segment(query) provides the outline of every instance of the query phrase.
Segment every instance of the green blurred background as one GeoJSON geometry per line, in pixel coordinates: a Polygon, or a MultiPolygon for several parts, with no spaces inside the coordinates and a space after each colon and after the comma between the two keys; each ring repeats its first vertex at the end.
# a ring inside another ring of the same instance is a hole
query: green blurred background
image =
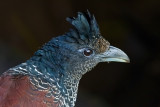
{"type": "Polygon", "coordinates": [[[52,38],[65,33],[72,26],[64,19],[69,16],[76,16],[78,11],[86,11],[87,9],[94,14],[100,27],[102,35],[113,45],[121,49],[127,53],[131,60],[131,64],[117,63],[101,63],[90,72],[83,77],[80,83],[78,97],[76,107],[160,107],[160,44],[160,20],[160,0],[87,0],[41,0],[1,0],[0,3],[0,69],[1,73],[5,71],[9,68],[21,63],[30,58],[36,50],[40,48],[43,44],[52,38]]]}

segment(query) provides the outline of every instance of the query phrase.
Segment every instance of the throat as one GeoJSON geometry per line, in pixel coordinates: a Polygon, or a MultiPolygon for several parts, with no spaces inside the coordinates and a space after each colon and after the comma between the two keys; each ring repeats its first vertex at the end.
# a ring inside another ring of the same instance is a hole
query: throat
{"type": "Polygon", "coordinates": [[[68,104],[69,107],[73,107],[75,104],[77,96],[79,81],[81,80],[74,77],[75,76],[69,75],[68,77],[68,75],[64,78],[63,82],[63,86],[64,86],[63,90],[64,94],[63,92],[63,96],[65,99],[65,103],[69,103],[68,104]]]}

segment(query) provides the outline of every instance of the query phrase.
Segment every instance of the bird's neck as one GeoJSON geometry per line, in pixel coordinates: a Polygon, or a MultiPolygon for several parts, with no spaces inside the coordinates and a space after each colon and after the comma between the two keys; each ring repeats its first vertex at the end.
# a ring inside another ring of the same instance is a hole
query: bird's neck
{"type": "Polygon", "coordinates": [[[64,71],[65,69],[59,66],[55,65],[54,66],[50,63],[46,61],[46,63],[42,62],[44,63],[37,61],[29,60],[25,63],[23,63],[15,67],[10,69],[10,71],[16,71],[12,74],[18,74],[20,73],[25,75],[29,75],[31,83],[35,86],[38,91],[42,91],[48,89],[50,89],[46,95],[46,97],[50,97],[54,96],[54,102],[56,102],[58,103],[60,107],[64,105],[62,104],[69,105],[66,107],[74,107],[77,96],[78,86],[79,82],[81,78],[81,75],[77,76],[73,74],[69,74],[71,73],[67,71],[64,71]]]}

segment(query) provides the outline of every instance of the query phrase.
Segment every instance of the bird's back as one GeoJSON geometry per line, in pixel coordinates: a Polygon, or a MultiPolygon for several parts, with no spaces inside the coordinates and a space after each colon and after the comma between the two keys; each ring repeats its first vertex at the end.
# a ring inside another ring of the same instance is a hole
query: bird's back
{"type": "MultiPolygon", "coordinates": [[[[9,75],[6,73],[0,77],[0,107],[57,107],[57,104],[53,103],[54,98],[49,98],[45,97],[45,96],[48,91],[47,89],[42,91],[40,91],[36,90],[35,86],[31,83],[30,78],[29,76],[25,75],[9,75]]],[[[15,71],[10,71],[13,72],[15,71]]]]}

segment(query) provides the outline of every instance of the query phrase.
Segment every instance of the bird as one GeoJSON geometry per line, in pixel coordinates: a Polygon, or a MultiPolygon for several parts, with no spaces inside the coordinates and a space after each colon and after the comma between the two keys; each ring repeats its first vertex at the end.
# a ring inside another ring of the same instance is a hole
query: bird
{"type": "Polygon", "coordinates": [[[99,27],[94,16],[88,10],[84,12],[78,12],[76,17],[67,17],[66,19],[73,27],[67,32],[62,35],[53,38],[48,42],[46,43],[34,53],[32,57],[30,57],[27,61],[9,69],[3,73],[0,77],[0,107],[74,107],[76,102],[79,83],[82,76],[95,67],[98,63],[103,62],[122,62],[129,63],[130,61],[129,57],[120,49],[110,45],[110,43],[102,36],[100,32],[99,27]]]}

